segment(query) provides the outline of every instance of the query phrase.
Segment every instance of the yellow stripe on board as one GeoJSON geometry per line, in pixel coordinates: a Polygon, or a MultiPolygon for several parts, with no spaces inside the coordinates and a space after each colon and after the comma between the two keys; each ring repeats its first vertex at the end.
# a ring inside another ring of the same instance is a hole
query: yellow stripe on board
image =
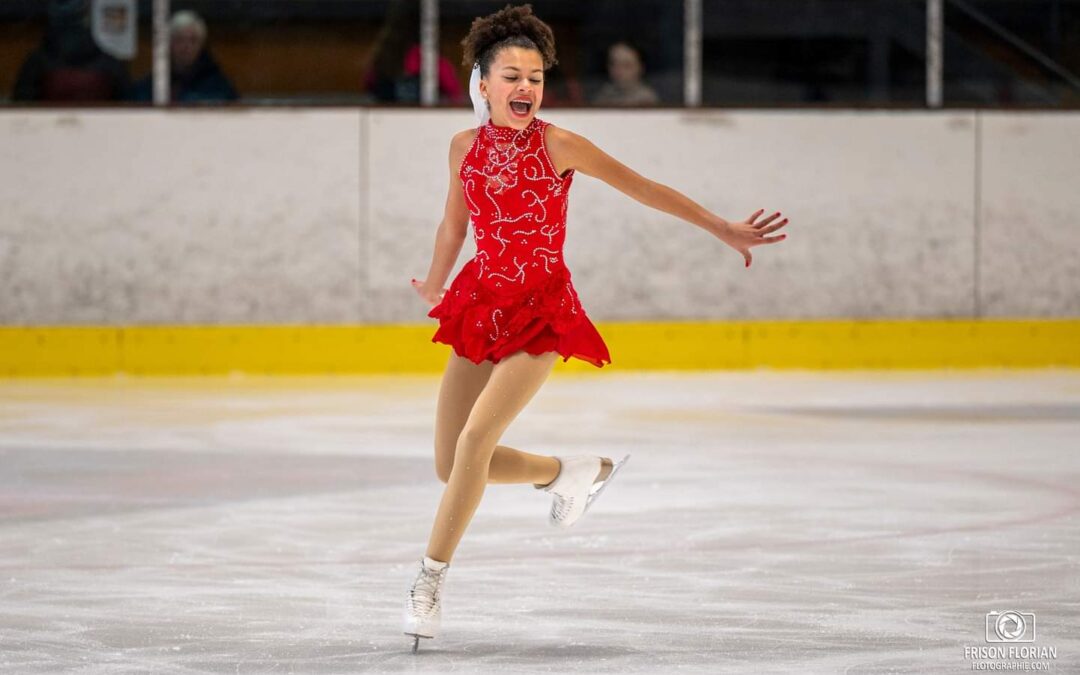
{"type": "MultiPolygon", "coordinates": [[[[990,319],[982,320],[835,320],[654,322],[597,322],[611,353],[613,363],[601,369],[576,359],[557,365],[556,370],[587,372],[640,369],[655,370],[774,368],[780,369],[935,368],[1080,366],[1080,319],[990,319]]],[[[124,372],[136,375],[219,374],[235,371],[269,374],[439,372],[444,366],[451,347],[430,341],[433,325],[370,325],[106,326],[52,326],[0,327],[0,376],[98,375],[124,372]]]]}

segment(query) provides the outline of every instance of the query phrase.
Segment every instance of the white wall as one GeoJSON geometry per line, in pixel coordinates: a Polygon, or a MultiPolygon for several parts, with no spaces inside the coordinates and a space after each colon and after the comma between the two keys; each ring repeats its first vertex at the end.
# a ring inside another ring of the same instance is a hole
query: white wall
{"type": "MultiPolygon", "coordinates": [[[[667,184],[728,219],[743,219],[760,206],[791,218],[785,243],[753,248],[754,264],[746,270],[740,255],[695,226],[635,202],[600,181],[578,173],[571,188],[566,262],[592,319],[1080,316],[1080,115],[1067,113],[832,111],[551,110],[540,117],[580,133],[644,176],[667,184]]],[[[272,109],[190,111],[114,110],[0,111],[0,324],[313,323],[431,321],[408,281],[426,274],[447,191],[449,137],[474,123],[469,111],[422,110],[272,109]]],[[[454,272],[475,250],[469,239],[454,272]]]]}

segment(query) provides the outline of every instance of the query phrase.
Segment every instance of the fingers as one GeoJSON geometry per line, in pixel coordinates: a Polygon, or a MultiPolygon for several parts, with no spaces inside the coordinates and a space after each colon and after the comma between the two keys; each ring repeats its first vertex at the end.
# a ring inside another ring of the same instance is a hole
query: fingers
{"type": "Polygon", "coordinates": [[[772,223],[783,214],[778,211],[758,222],[754,222],[764,213],[764,209],[758,209],[744,222],[751,226],[749,230],[743,229],[739,232],[745,237],[739,237],[745,242],[746,250],[740,249],[745,261],[745,267],[749,268],[753,260],[749,248],[761,244],[770,244],[777,243],[786,239],[786,234],[769,237],[761,236],[768,233],[774,232],[789,223],[789,219],[784,218],[778,222],[772,223]]]}
{"type": "Polygon", "coordinates": [[[755,229],[759,229],[767,225],[781,215],[780,212],[776,212],[768,217],[762,220],[754,225],[755,229]]]}
{"type": "MultiPolygon", "coordinates": [[[[412,277],[411,284],[418,289],[422,287],[424,283],[412,277]]],[[[440,297],[448,292],[449,288],[443,288],[439,295],[440,297]]]]}
{"type": "Polygon", "coordinates": [[[750,247],[762,244],[776,243],[785,240],[788,234],[782,234],[770,237],[758,236],[753,236],[755,237],[745,244],[750,247]]]}
{"type": "Polygon", "coordinates": [[[768,227],[764,227],[759,230],[759,234],[764,234],[769,233],[778,230],[790,221],[786,218],[781,221],[768,227]]]}

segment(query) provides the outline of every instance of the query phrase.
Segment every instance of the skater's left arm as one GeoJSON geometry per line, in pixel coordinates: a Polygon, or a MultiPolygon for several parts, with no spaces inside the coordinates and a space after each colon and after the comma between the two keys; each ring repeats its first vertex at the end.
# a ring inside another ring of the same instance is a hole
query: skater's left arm
{"type": "Polygon", "coordinates": [[[568,130],[551,125],[546,141],[550,154],[559,157],[566,170],[571,168],[601,180],[645,205],[670,214],[700,227],[743,254],[747,267],[751,260],[749,248],[758,244],[781,242],[787,235],[768,237],[761,236],[782,227],[788,222],[786,218],[778,223],[769,225],[780,213],[776,213],[766,219],[754,222],[765,211],[761,208],[746,220],[736,222],[728,221],[670,187],[644,177],[606,153],[586,138],[568,130]]]}
{"type": "Polygon", "coordinates": [[[568,130],[552,126],[548,143],[551,152],[567,163],[567,167],[599,179],[644,204],[683,219],[714,234],[730,225],[727,221],[674,189],[644,177],[606,153],[586,138],[568,130]]]}

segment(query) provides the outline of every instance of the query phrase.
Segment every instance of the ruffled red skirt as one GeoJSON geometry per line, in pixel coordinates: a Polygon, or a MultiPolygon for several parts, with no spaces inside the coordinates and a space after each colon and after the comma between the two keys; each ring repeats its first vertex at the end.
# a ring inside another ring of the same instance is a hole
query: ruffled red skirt
{"type": "Polygon", "coordinates": [[[476,274],[474,257],[466,264],[452,282],[441,302],[429,311],[428,316],[439,320],[440,324],[431,341],[450,345],[456,354],[478,364],[486,360],[497,363],[503,358],[522,349],[533,355],[555,351],[567,362],[572,356],[600,367],[611,361],[606,344],[584,310],[571,283],[569,271],[564,267],[556,268],[548,279],[531,288],[511,294],[498,293],[481,283],[476,274]]]}

